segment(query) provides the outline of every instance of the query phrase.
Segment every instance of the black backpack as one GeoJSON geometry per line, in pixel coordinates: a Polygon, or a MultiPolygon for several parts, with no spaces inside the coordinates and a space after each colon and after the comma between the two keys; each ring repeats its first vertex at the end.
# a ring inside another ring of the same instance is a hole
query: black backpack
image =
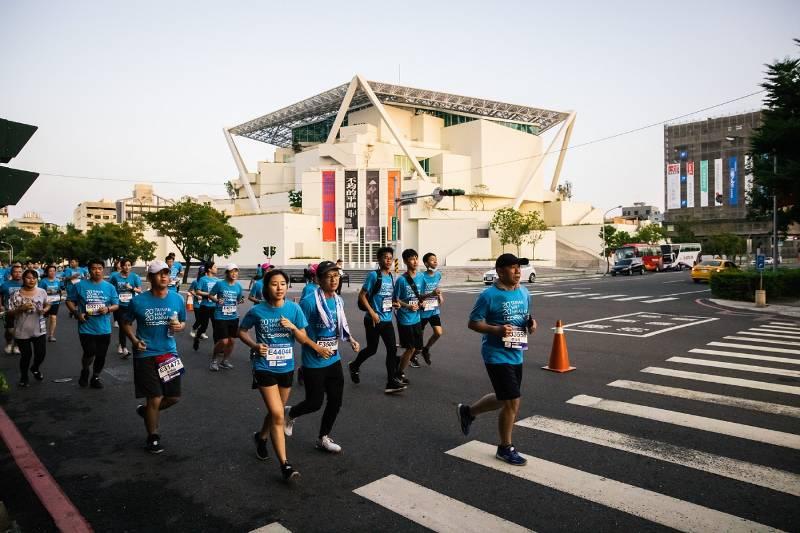
{"type": "Polygon", "coordinates": [[[417,287],[415,281],[407,271],[404,276],[418,301],[418,305],[422,305],[420,294],[417,287]]]}
{"type": "MultiPolygon", "coordinates": [[[[382,285],[382,273],[380,268],[375,271],[377,277],[376,281],[369,292],[367,297],[367,301],[371,304],[372,300],[376,294],[380,292],[382,285]]],[[[369,309],[363,305],[363,304],[359,297],[357,300],[358,309],[365,312],[369,309]]],[[[394,282],[393,277],[392,278],[392,282],[394,282]]]]}

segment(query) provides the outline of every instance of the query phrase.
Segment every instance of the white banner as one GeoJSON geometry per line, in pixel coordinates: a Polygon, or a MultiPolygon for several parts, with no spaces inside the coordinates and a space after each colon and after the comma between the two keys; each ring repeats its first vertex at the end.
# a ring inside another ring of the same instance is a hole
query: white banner
{"type": "Polygon", "coordinates": [[[667,190],[667,209],[676,209],[680,208],[680,164],[667,164],[667,178],[666,182],[667,190]]]}
{"type": "Polygon", "coordinates": [[[745,202],[749,202],[751,193],[753,187],[753,183],[754,177],[752,172],[753,168],[752,169],[753,163],[751,154],[745,154],[745,202]]]}
{"type": "Polygon", "coordinates": [[[706,207],[709,205],[708,200],[709,191],[708,174],[708,161],[703,159],[700,163],[700,203],[701,207],[706,207]]]}
{"type": "Polygon", "coordinates": [[[694,193],[694,162],[690,160],[687,164],[687,178],[686,187],[687,195],[686,208],[692,208],[695,206],[694,193]]]}
{"type": "Polygon", "coordinates": [[[714,191],[715,199],[714,206],[722,206],[724,203],[717,201],[717,197],[724,198],[723,191],[723,180],[722,159],[714,159],[714,191]]]}

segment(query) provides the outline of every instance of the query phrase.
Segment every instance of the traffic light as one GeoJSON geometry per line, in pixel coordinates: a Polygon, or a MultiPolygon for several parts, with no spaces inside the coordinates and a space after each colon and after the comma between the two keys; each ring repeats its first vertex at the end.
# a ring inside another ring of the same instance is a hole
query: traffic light
{"type": "MultiPolygon", "coordinates": [[[[18,154],[39,127],[31,125],[0,119],[0,163],[7,163],[18,154]]],[[[38,177],[38,173],[14,169],[0,165],[0,208],[17,203],[38,177]]]]}
{"type": "Polygon", "coordinates": [[[262,250],[264,255],[270,258],[275,256],[276,252],[276,247],[274,246],[264,246],[262,250]]]}

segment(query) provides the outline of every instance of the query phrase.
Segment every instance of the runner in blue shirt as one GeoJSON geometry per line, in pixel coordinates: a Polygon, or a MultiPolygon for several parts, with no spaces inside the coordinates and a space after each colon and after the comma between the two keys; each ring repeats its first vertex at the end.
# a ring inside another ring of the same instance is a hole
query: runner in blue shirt
{"type": "Polygon", "coordinates": [[[90,280],[81,280],[73,286],[73,290],[67,300],[67,306],[73,314],[78,317],[80,342],[83,350],[82,368],[78,384],[84,388],[89,384],[96,389],[102,389],[103,385],[100,379],[100,374],[103,369],[112,331],[112,314],[119,308],[119,301],[116,289],[109,283],[103,280],[104,263],[101,259],[89,261],[90,275],[90,280]],[[94,370],[89,382],[89,369],[91,365],[94,370]]]}
{"type": "MultiPolygon", "coordinates": [[[[131,271],[131,260],[124,258],[118,262],[119,271],[112,272],[108,281],[116,288],[119,299],[119,308],[114,314],[114,318],[117,323],[121,325],[129,304],[135,299],[134,297],[142,292],[142,286],[140,277],[131,271]]],[[[118,340],[119,340],[117,353],[124,359],[128,358],[130,353],[126,345],[126,336],[120,327],[118,340]]]]}
{"type": "Polygon", "coordinates": [[[195,351],[199,350],[199,343],[201,339],[208,339],[206,332],[211,318],[216,307],[216,303],[209,299],[209,293],[219,280],[216,276],[217,272],[217,268],[214,261],[206,262],[204,275],[197,280],[197,286],[195,293],[201,300],[195,310],[196,319],[199,323],[195,330],[193,345],[195,351]]]}
{"type": "MultiPolygon", "coordinates": [[[[429,252],[423,256],[423,260],[426,270],[423,274],[423,295],[421,315],[421,326],[424,335],[425,326],[430,323],[433,333],[425,345],[422,350],[422,356],[427,365],[431,365],[431,358],[430,349],[441,337],[443,332],[440,315],[440,306],[443,301],[443,297],[439,288],[442,276],[441,272],[437,271],[438,265],[438,260],[435,254],[429,252]]],[[[412,365],[413,367],[416,354],[412,359],[412,365]]]]}
{"type": "Polygon", "coordinates": [[[496,453],[496,458],[516,466],[526,465],[527,460],[517,452],[512,440],[513,426],[519,411],[521,394],[520,394],[524,353],[528,345],[527,335],[535,333],[537,325],[531,315],[530,296],[527,289],[520,287],[521,267],[528,264],[528,258],[518,258],[512,254],[503,254],[496,259],[497,280],[494,285],[484,290],[478,298],[470,315],[468,328],[483,334],[481,353],[491,382],[495,392],[484,396],[472,405],[458,404],[457,411],[462,433],[467,435],[473,421],[479,414],[501,409],[499,428],[500,443],[496,453]]]}
{"type": "Polygon", "coordinates": [[[252,282],[251,287],[249,291],[248,299],[255,304],[260,303],[263,299],[263,275],[261,280],[259,279],[252,282]]]}
{"type": "Polygon", "coordinates": [[[239,272],[238,265],[231,263],[225,266],[225,279],[218,281],[209,292],[208,298],[216,304],[213,317],[213,332],[214,344],[211,364],[208,370],[217,371],[221,368],[226,369],[233,369],[233,364],[229,361],[234,347],[234,341],[238,336],[239,322],[238,305],[243,302],[242,287],[237,281],[239,272]]]}
{"type": "Polygon", "coordinates": [[[309,339],[305,332],[307,321],[299,305],[285,300],[289,279],[285,272],[275,269],[266,273],[264,277],[264,300],[250,309],[243,319],[238,332],[239,338],[249,347],[253,373],[253,388],[259,390],[268,413],[264,418],[261,429],[253,434],[257,457],[262,460],[268,459],[267,440],[271,435],[273,448],[279,460],[282,476],[288,483],[300,475],[287,460],[285,441],[286,432],[285,425],[287,407],[286,402],[290,394],[293,378],[295,340],[316,349],[320,355],[330,356],[330,350],[321,347],[309,339]],[[247,330],[255,326],[256,340],[252,339],[247,330]]]}
{"type": "MultiPolygon", "coordinates": [[[[146,448],[150,453],[157,454],[163,452],[160,436],[157,432],[159,427],[159,413],[177,403],[181,394],[181,377],[184,371],[183,364],[179,358],[174,335],[185,328],[186,315],[183,300],[180,295],[168,289],[171,274],[166,263],[155,261],[148,266],[147,275],[151,289],[133,298],[126,307],[120,327],[131,341],[134,350],[133,359],[135,394],[137,398],[146,398],[146,404],[136,406],[136,412],[143,418],[147,433],[146,448]],[[137,325],[135,333],[132,325],[134,321],[137,325]]],[[[120,265],[124,269],[125,259],[120,265]]]]}
{"type": "Polygon", "coordinates": [[[53,265],[46,265],[45,270],[46,276],[39,283],[39,287],[43,289],[47,294],[47,300],[50,305],[49,309],[45,315],[47,319],[48,342],[56,342],[55,334],[57,323],[57,316],[62,297],[62,286],[61,281],[56,276],[56,267],[53,265]]]}
{"type": "MultiPolygon", "coordinates": [[[[23,284],[22,279],[22,275],[23,271],[22,264],[17,262],[10,266],[10,278],[0,285],[0,311],[4,311],[8,310],[10,300],[12,295],[21,289],[23,284]]],[[[5,315],[4,319],[5,323],[5,328],[4,332],[5,344],[4,352],[7,354],[20,353],[19,349],[15,344],[14,340],[15,324],[14,315],[5,315]]]]}
{"type": "Polygon", "coordinates": [[[85,276],[82,267],[79,267],[79,263],[77,258],[71,258],[67,266],[63,271],[62,280],[64,284],[64,288],[66,292],[67,298],[71,298],[74,287],[81,279],[84,279],[88,276],[85,276]]]}
{"type": "Polygon", "coordinates": [[[309,278],[306,283],[301,293],[300,299],[301,301],[314,292],[319,288],[316,272],[317,272],[318,264],[312,264],[308,269],[309,278]]]}
{"type": "Polygon", "coordinates": [[[399,277],[395,285],[393,296],[394,304],[398,306],[397,321],[400,345],[404,349],[398,369],[398,376],[403,385],[407,386],[409,382],[404,373],[410,362],[413,355],[422,350],[422,331],[420,310],[423,290],[423,274],[417,271],[418,261],[418,253],[412,249],[407,249],[402,252],[402,257],[407,269],[406,273],[399,277]]]}
{"type": "Polygon", "coordinates": [[[170,253],[166,259],[166,263],[170,269],[170,284],[169,289],[178,292],[181,282],[180,278],[183,270],[183,266],[180,262],[176,262],[174,253],[170,253]]]}

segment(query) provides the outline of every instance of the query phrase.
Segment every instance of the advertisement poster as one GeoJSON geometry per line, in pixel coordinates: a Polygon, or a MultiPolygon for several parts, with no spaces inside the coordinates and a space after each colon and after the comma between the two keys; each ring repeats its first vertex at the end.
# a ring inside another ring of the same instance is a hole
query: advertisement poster
{"type": "Polygon", "coordinates": [[[734,206],[738,205],[738,165],[736,156],[731,156],[729,159],[729,173],[728,177],[729,183],[729,205],[734,206]]]}
{"type": "Polygon", "coordinates": [[[344,243],[357,243],[359,240],[358,227],[358,171],[354,170],[345,170],[344,195],[344,243]]]}
{"type": "Polygon", "coordinates": [[[367,170],[366,175],[366,212],[365,237],[365,242],[380,242],[380,222],[379,218],[380,208],[379,175],[379,171],[375,170],[367,170]]]}
{"type": "Polygon", "coordinates": [[[680,208],[680,165],[676,163],[677,164],[667,164],[667,179],[666,183],[667,193],[667,209],[675,209],[680,208]]]}
{"type": "Polygon", "coordinates": [[[687,170],[686,193],[686,207],[691,208],[695,207],[694,182],[694,161],[687,161],[687,170]]]}
{"type": "Polygon", "coordinates": [[[724,204],[720,201],[717,201],[717,195],[721,195],[718,197],[722,199],[723,191],[722,159],[714,159],[714,180],[715,206],[721,206],[724,204]]]}
{"type": "Polygon", "coordinates": [[[703,159],[700,163],[700,207],[706,207],[709,205],[708,200],[709,193],[708,180],[708,161],[703,159]]]}
{"type": "Polygon", "coordinates": [[[335,186],[335,171],[322,171],[322,238],[323,242],[336,242],[336,209],[335,186]]]}
{"type": "Polygon", "coordinates": [[[752,155],[748,154],[745,157],[745,202],[752,192],[754,176],[753,175],[753,166],[752,155]]]}

